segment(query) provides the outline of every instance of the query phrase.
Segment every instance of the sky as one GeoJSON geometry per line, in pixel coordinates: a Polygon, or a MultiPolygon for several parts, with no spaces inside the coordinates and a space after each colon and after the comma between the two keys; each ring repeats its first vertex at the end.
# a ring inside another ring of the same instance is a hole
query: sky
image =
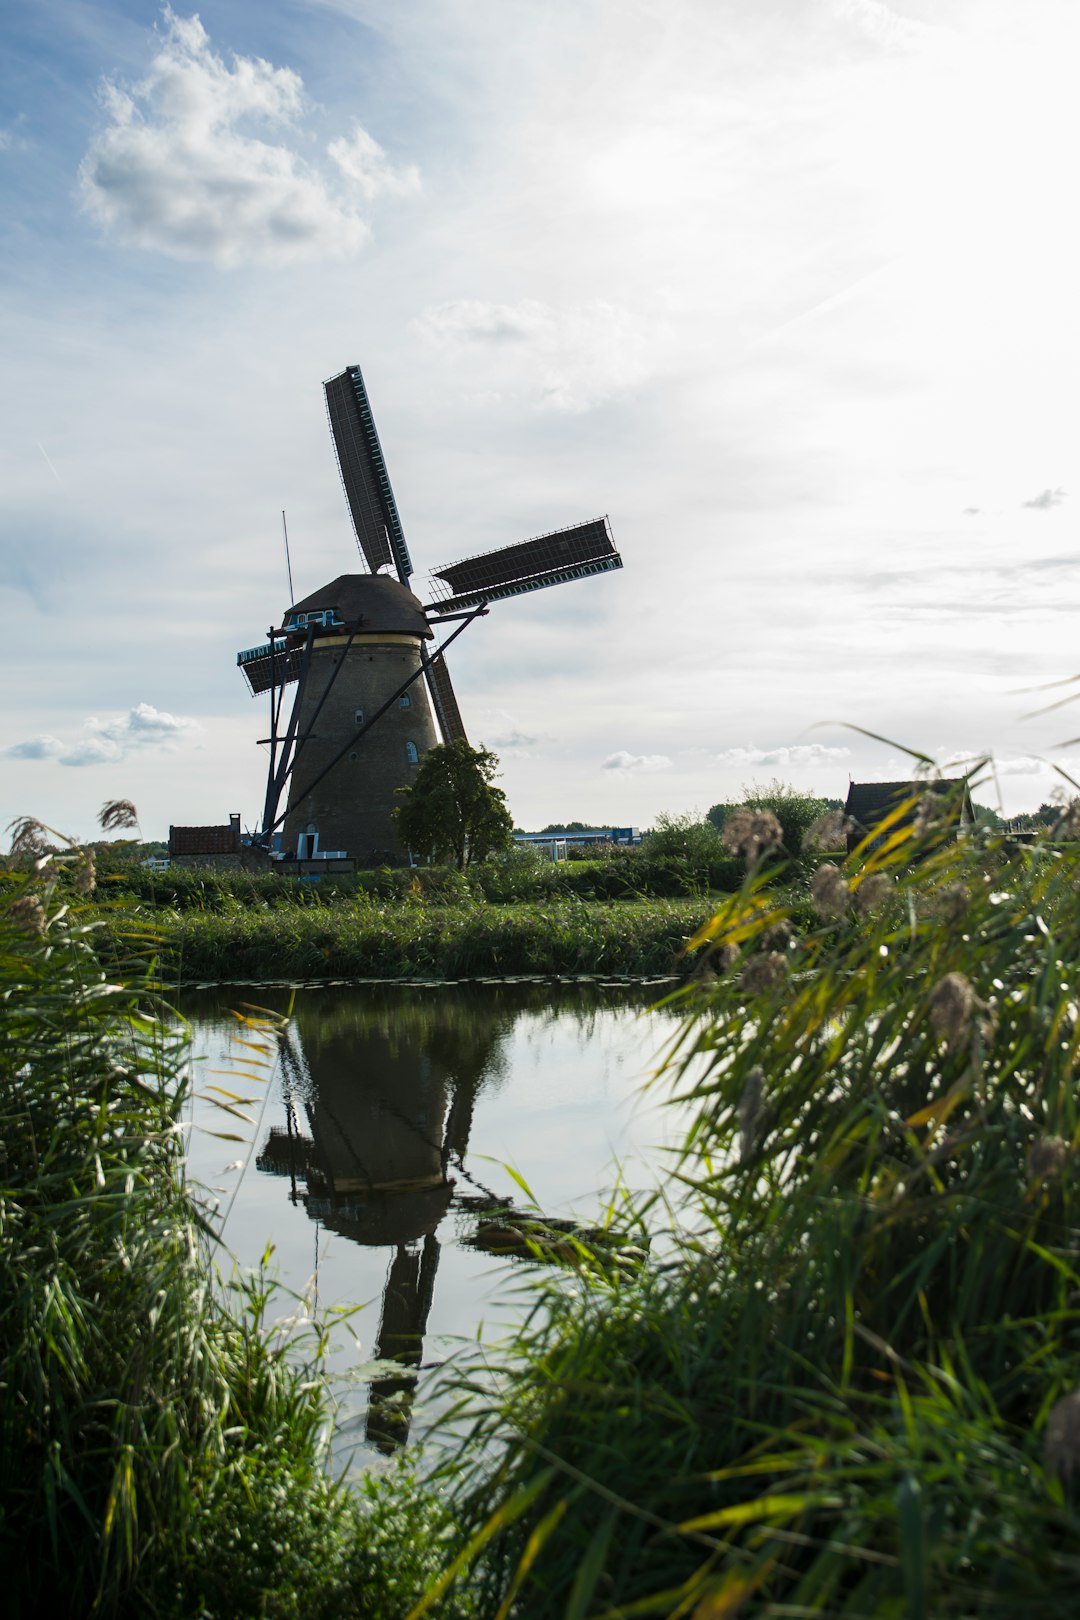
{"type": "Polygon", "coordinates": [[[498,604],[454,644],[450,663],[469,738],[497,751],[510,810],[521,827],[572,819],[647,827],[659,812],[701,811],[772,779],[841,799],[849,781],[908,777],[915,749],[952,774],[986,754],[996,762],[977,798],[1009,813],[1033,808],[1080,773],[1080,659],[1067,623],[1080,610],[1077,241],[1073,203],[1080,10],[1069,0],[239,0],[172,8],[137,0],[34,0],[5,14],[0,70],[1,595],[8,694],[0,716],[0,818],[32,814],[67,835],[91,837],[104,800],[133,799],[146,838],[166,837],[169,823],[258,822],[265,785],[266,700],[252,699],[234,661],[289,605],[280,514],[287,513],[296,599],[360,564],[327,432],[320,383],[350,363],[362,365],[417,575],[456,559],[606,512],[624,570],[498,604]]]}

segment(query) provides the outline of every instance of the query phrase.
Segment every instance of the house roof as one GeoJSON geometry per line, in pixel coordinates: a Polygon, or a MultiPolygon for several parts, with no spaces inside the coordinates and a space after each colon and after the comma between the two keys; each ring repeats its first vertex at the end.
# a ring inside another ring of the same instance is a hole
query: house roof
{"type": "Polygon", "coordinates": [[[866,828],[873,827],[906,800],[921,800],[928,791],[943,797],[957,796],[956,819],[971,819],[970,797],[964,778],[941,778],[927,781],[918,780],[860,783],[851,782],[845,806],[845,813],[850,820],[866,828]]]}
{"type": "Polygon", "coordinates": [[[395,578],[383,574],[344,574],[291,606],[285,616],[286,620],[293,613],[315,612],[332,608],[345,624],[354,625],[360,620],[361,633],[403,633],[431,639],[433,635],[419,599],[395,578]]]}
{"type": "Polygon", "coordinates": [[[169,841],[169,856],[187,856],[237,853],[241,847],[239,820],[234,823],[221,826],[170,826],[169,841]]]}

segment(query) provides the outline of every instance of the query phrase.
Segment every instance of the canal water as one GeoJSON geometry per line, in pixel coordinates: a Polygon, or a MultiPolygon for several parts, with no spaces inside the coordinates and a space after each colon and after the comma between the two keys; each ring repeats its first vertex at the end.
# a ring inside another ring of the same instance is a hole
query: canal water
{"type": "Polygon", "coordinates": [[[643,1089],[677,1028],[679,1010],[662,1004],[674,986],[660,980],[649,983],[510,981],[480,983],[208,988],[186,992],[180,1009],[191,1025],[195,1076],[189,1136],[189,1175],[203,1187],[222,1241],[219,1268],[254,1268],[270,1250],[269,1270],[281,1285],[268,1315],[285,1326],[351,1313],[331,1331],[328,1370],[340,1400],[338,1455],[364,1467],[439,1426],[438,1371],[469,1341],[491,1343],[526,1309],[536,1262],[507,1256],[505,1234],[518,1212],[600,1226],[620,1185],[635,1192],[655,1186],[684,1123],[657,1088],[643,1089]]]}

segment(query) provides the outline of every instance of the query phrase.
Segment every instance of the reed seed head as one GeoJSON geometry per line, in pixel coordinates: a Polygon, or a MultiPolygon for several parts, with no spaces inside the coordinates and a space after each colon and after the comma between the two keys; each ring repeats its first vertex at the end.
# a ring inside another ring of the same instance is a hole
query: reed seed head
{"type": "Polygon", "coordinates": [[[32,895],[24,895],[13,902],[6,910],[6,915],[19,931],[39,937],[44,937],[46,929],[46,913],[39,898],[32,895]]]}
{"type": "Polygon", "coordinates": [[[943,916],[950,922],[959,922],[970,905],[970,892],[964,884],[957,882],[944,885],[939,891],[939,899],[943,916]]]}
{"type": "Polygon", "coordinates": [[[968,1033],[977,1001],[971,982],[961,972],[949,972],[937,984],[930,995],[930,1015],[932,1027],[939,1038],[946,1040],[950,1049],[957,1047],[968,1033]]]}
{"type": "Polygon", "coordinates": [[[136,807],[129,799],[119,799],[104,802],[98,818],[101,828],[107,831],[137,827],[138,817],[136,807]]]}
{"type": "Polygon", "coordinates": [[[8,830],[11,834],[10,858],[14,860],[36,861],[47,854],[49,848],[46,836],[48,829],[36,818],[25,816],[16,819],[9,824],[8,830]]]}
{"type": "Polygon", "coordinates": [[[91,894],[96,886],[96,867],[93,854],[88,851],[81,851],[73,880],[76,891],[82,894],[91,894]]]}
{"type": "Polygon", "coordinates": [[[753,865],[759,858],[780,848],[783,841],[782,828],[776,815],[770,810],[739,807],[724,822],[721,835],[724,846],[730,853],[743,855],[748,866],[753,865]]]}
{"type": "Polygon", "coordinates": [[[827,920],[841,917],[847,908],[849,896],[848,885],[837,866],[829,861],[820,866],[814,876],[811,886],[811,899],[814,909],[821,918],[827,920]]]}
{"type": "Polygon", "coordinates": [[[1049,1135],[1034,1138],[1029,1146],[1027,1156],[1027,1170],[1029,1181],[1033,1183],[1059,1175],[1065,1167],[1069,1154],[1069,1144],[1059,1136],[1049,1135]]]}
{"type": "Polygon", "coordinates": [[[760,937],[760,942],[763,949],[771,951],[784,951],[789,944],[793,936],[793,928],[788,918],[780,918],[763,931],[760,937]]]}
{"type": "Polygon", "coordinates": [[[788,966],[786,955],[777,951],[769,951],[752,956],[746,964],[741,975],[742,986],[749,994],[759,994],[773,988],[787,976],[788,966]]]}
{"type": "Polygon", "coordinates": [[[816,819],[803,835],[802,846],[805,850],[817,850],[826,851],[843,849],[846,844],[846,836],[850,825],[842,809],[831,809],[816,819]]]}
{"type": "Polygon", "coordinates": [[[883,903],[892,891],[893,885],[891,880],[885,873],[872,873],[859,884],[855,896],[855,906],[860,916],[864,918],[871,916],[883,903]]]}
{"type": "Polygon", "coordinates": [[[1048,1414],[1044,1440],[1044,1458],[1047,1469],[1069,1483],[1080,1459],[1080,1389],[1057,1400],[1048,1414]]]}

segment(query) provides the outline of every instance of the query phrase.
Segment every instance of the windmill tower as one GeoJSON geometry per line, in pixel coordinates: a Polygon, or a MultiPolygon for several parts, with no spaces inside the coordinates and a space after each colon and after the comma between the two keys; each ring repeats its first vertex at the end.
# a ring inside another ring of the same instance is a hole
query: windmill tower
{"type": "Polygon", "coordinates": [[[392,821],[398,789],[412,784],[422,754],[439,742],[466,738],[443,651],[471,622],[487,614],[489,602],[622,567],[604,517],[440,568],[431,575],[434,600],[425,606],[408,586],[413,569],[360,367],[352,366],[324,384],[329,424],[357,543],[369,571],[342,575],[290,607],[265,644],[239,652],[237,661],[253,692],[270,694],[269,769],[260,840],[266,846],[280,827],[283,848],[304,859],[341,852],[369,865],[405,856],[392,821]],[[286,691],[297,688],[288,720],[284,714],[286,691]],[[457,626],[437,645],[437,637],[449,623],[457,626]],[[286,810],[278,809],[287,787],[286,810]]]}

